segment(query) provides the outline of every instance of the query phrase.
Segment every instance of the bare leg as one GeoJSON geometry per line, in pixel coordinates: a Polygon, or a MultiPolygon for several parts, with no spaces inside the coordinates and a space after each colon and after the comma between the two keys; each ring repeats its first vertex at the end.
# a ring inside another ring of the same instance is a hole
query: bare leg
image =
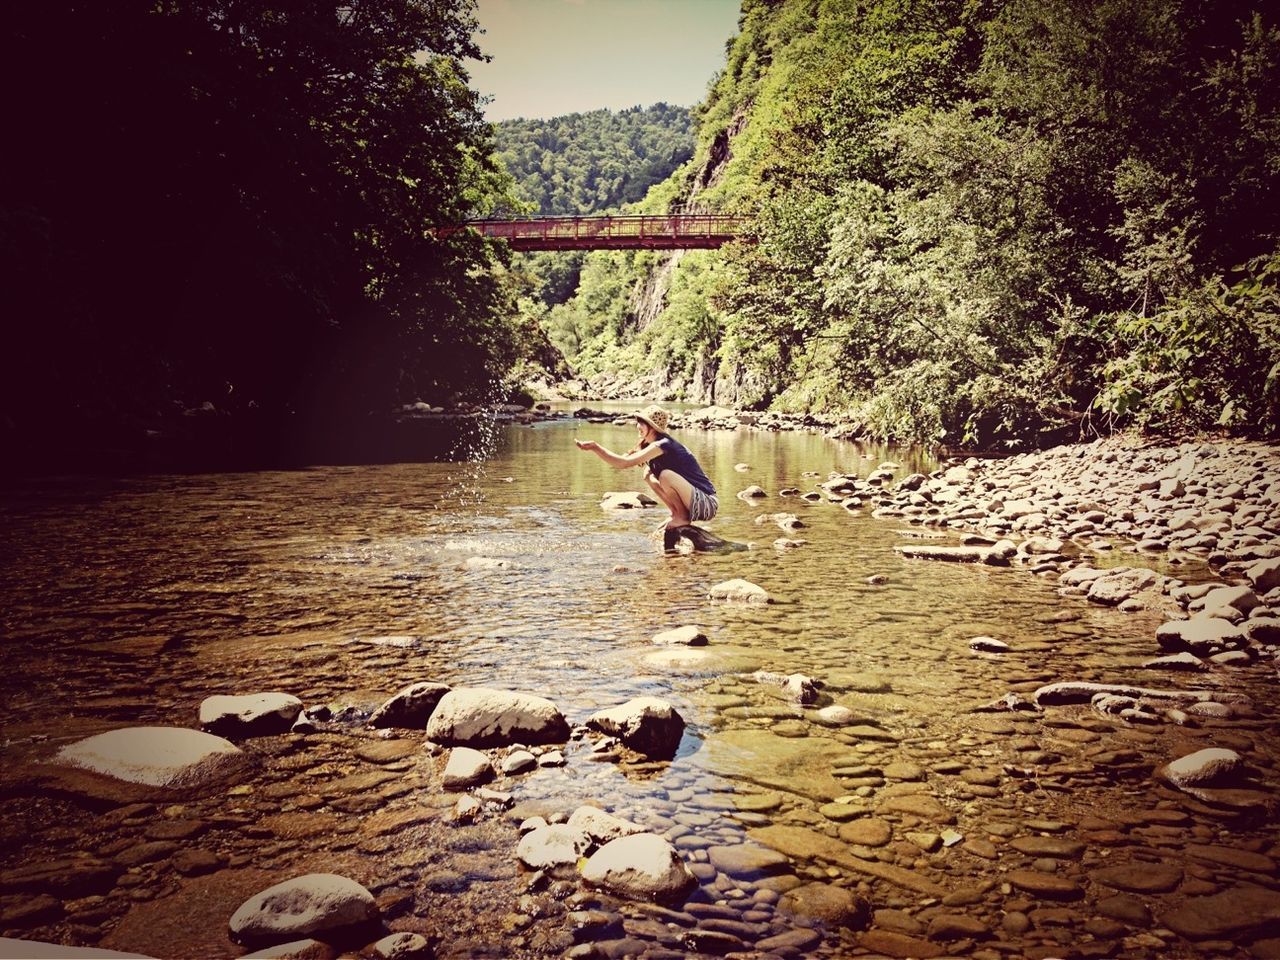
{"type": "Polygon", "coordinates": [[[663,470],[658,479],[658,485],[666,494],[663,499],[672,511],[672,519],[668,526],[685,526],[691,522],[689,511],[694,489],[687,479],[671,470],[663,470]]]}
{"type": "Polygon", "coordinates": [[[652,491],[671,512],[671,519],[658,529],[664,529],[669,526],[674,527],[682,524],[676,522],[680,513],[684,511],[685,517],[684,523],[688,523],[687,511],[681,503],[678,496],[673,494],[651,475],[645,474],[646,481],[652,491]]]}

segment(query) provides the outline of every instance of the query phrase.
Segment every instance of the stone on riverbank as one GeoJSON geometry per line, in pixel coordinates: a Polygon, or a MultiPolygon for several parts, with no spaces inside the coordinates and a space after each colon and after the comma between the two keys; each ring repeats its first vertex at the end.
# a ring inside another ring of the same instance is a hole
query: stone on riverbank
{"type": "Polygon", "coordinates": [[[1192,617],[1186,620],[1170,621],[1157,628],[1156,641],[1162,649],[1176,651],[1185,649],[1198,654],[1237,647],[1245,643],[1243,630],[1229,620],[1202,615],[1192,617]]]}
{"type": "Polygon", "coordinates": [[[655,634],[651,639],[654,644],[665,645],[700,646],[707,644],[708,639],[698,626],[686,625],[655,634]]]}
{"type": "Polygon", "coordinates": [[[29,940],[0,937],[0,958],[7,960],[117,960],[155,960],[147,955],[98,948],[78,947],[29,940]]]}
{"type": "Polygon", "coordinates": [[[427,739],[446,746],[494,747],[516,743],[529,744],[562,743],[568,739],[569,727],[562,714],[550,700],[529,694],[489,688],[454,688],[441,698],[427,724],[427,739]]]}
{"type": "Polygon", "coordinates": [[[640,509],[656,506],[658,501],[647,495],[639,492],[626,491],[622,492],[606,492],[600,504],[601,508],[608,511],[640,509]]]}
{"type": "Polygon", "coordinates": [[[455,747],[450,752],[442,777],[442,783],[444,790],[453,792],[465,790],[484,783],[493,778],[494,772],[491,762],[485,754],[472,748],[464,747],[455,747]]]}
{"type": "Polygon", "coordinates": [[[303,702],[296,697],[276,691],[258,694],[238,696],[216,695],[208,697],[201,703],[199,710],[199,724],[205,730],[219,736],[249,737],[269,735],[288,732],[303,709],[303,702]]]}
{"type": "Polygon", "coordinates": [[[1097,694],[1102,694],[1174,704],[1192,704],[1211,700],[1229,703],[1248,703],[1249,699],[1245,695],[1219,691],[1163,690],[1120,684],[1107,684],[1078,681],[1063,681],[1042,686],[1032,693],[1031,699],[1039,707],[1090,702],[1097,694]]]}
{"type": "Polygon", "coordinates": [[[1119,568],[1091,580],[1086,596],[1089,601],[1103,605],[1115,606],[1139,593],[1160,583],[1162,579],[1160,575],[1146,568],[1119,568]]]}
{"type": "Polygon", "coordinates": [[[522,837],[517,847],[517,857],[523,865],[532,870],[552,870],[558,867],[573,866],[590,845],[590,839],[578,828],[562,824],[539,826],[528,832],[522,837]]]}
{"type": "Polygon", "coordinates": [[[378,918],[378,909],[372,895],[359,883],[337,874],[315,873],[294,878],[275,885],[250,898],[232,916],[229,923],[232,939],[241,943],[279,942],[315,934],[328,933],[360,926],[378,918]]]}
{"type": "Polygon", "coordinates": [[[589,858],[582,868],[583,879],[590,884],[602,887],[616,894],[640,900],[651,899],[669,903],[683,900],[697,881],[672,845],[662,837],[649,833],[639,833],[608,842],[589,858]]]}
{"type": "Polygon", "coordinates": [[[770,596],[765,589],[744,579],[740,578],[722,582],[711,587],[709,593],[711,599],[750,603],[766,604],[770,602],[770,596]]]}
{"type": "Polygon", "coordinates": [[[1280,557],[1258,561],[1245,568],[1244,572],[1254,590],[1263,595],[1280,586],[1280,557]]]}
{"type": "Polygon", "coordinates": [[[1172,761],[1159,771],[1161,777],[1176,787],[1209,786],[1227,781],[1239,774],[1243,766],[1242,758],[1233,750],[1222,748],[1206,748],[1172,761]]]}
{"type": "Polygon", "coordinates": [[[981,564],[992,566],[1009,566],[1009,560],[1004,551],[994,547],[960,546],[901,545],[897,545],[893,549],[907,558],[981,564]]]}
{"type": "Polygon", "coordinates": [[[581,833],[593,843],[602,844],[626,836],[642,832],[642,828],[628,821],[615,817],[596,807],[585,805],[576,809],[568,819],[567,826],[581,833]]]}
{"type": "Polygon", "coordinates": [[[227,740],[196,730],[171,727],[132,727],[109,731],[66,746],[55,756],[55,762],[110,777],[128,783],[154,787],[177,788],[197,787],[222,778],[241,768],[248,761],[244,752],[227,740]]]}
{"type": "Polygon", "coordinates": [[[1252,885],[1239,885],[1210,896],[1189,899],[1180,906],[1162,915],[1161,919],[1165,925],[1180,935],[1194,941],[1246,938],[1280,923],[1280,892],[1252,885]]]}
{"type": "Polygon", "coordinates": [[[369,720],[369,726],[377,728],[402,728],[423,729],[441,699],[451,689],[448,685],[430,681],[422,681],[405,686],[374,711],[369,720]]]}
{"type": "Polygon", "coordinates": [[[588,727],[618,738],[630,748],[651,757],[668,759],[674,755],[683,735],[685,723],[678,711],[667,701],[654,697],[637,697],[619,706],[596,712],[586,722],[588,727]]]}
{"type": "Polygon", "coordinates": [[[824,883],[809,883],[788,892],[783,896],[778,906],[779,912],[820,922],[829,927],[861,930],[867,927],[871,918],[870,904],[865,898],[847,889],[824,883]]]}

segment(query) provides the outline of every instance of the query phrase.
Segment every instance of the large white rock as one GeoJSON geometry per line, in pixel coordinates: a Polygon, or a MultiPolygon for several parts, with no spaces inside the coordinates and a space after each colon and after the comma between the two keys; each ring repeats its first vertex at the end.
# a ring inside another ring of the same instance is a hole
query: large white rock
{"type": "Polygon", "coordinates": [[[316,873],[293,878],[271,887],[250,898],[235,911],[229,922],[232,939],[242,943],[270,941],[277,942],[360,925],[377,919],[378,911],[374,898],[366,888],[351,879],[334,874],[316,873]]]}
{"type": "Polygon", "coordinates": [[[1225,619],[1207,616],[1195,616],[1186,620],[1166,622],[1157,628],[1156,636],[1157,642],[1162,649],[1172,650],[1189,649],[1195,652],[1207,651],[1213,648],[1238,646],[1244,642],[1244,633],[1240,627],[1225,619]]]}
{"type": "Polygon", "coordinates": [[[461,791],[488,781],[493,777],[494,771],[490,760],[484,753],[469,747],[456,747],[451,750],[443,775],[442,784],[445,791],[461,791]]]}
{"type": "Polygon", "coordinates": [[[1242,767],[1242,759],[1235,751],[1224,748],[1205,748],[1171,762],[1162,771],[1163,777],[1176,786],[1199,786],[1208,785],[1228,777],[1237,772],[1242,767]]]}
{"type": "Polygon", "coordinates": [[[567,825],[581,833],[597,844],[603,844],[619,838],[641,832],[641,828],[635,824],[613,816],[593,806],[585,805],[575,810],[569,819],[567,825]]]}
{"type": "Polygon", "coordinates": [[[639,833],[609,842],[592,855],[582,867],[582,876],[585,881],[620,895],[636,899],[652,899],[672,902],[682,900],[697,882],[673,846],[662,837],[649,833],[639,833]]]}
{"type": "Polygon", "coordinates": [[[246,756],[238,747],[222,738],[193,729],[172,727],[129,727],[100,734],[66,746],[55,756],[55,762],[105,775],[125,782],[149,786],[179,788],[193,787],[221,778],[246,763],[246,756]]]}
{"type": "Polygon", "coordinates": [[[1222,586],[1214,589],[1189,604],[1189,609],[1211,611],[1224,607],[1230,607],[1242,614],[1248,614],[1262,602],[1252,590],[1244,586],[1222,586]]]}
{"type": "Polygon", "coordinates": [[[1151,570],[1143,568],[1131,568],[1116,571],[1092,580],[1088,589],[1087,598],[1093,602],[1106,605],[1116,605],[1138,593],[1155,585],[1161,580],[1160,575],[1151,570]]]}
{"type": "Polygon", "coordinates": [[[521,838],[516,851],[518,859],[527,867],[534,870],[553,869],[558,866],[575,865],[580,857],[590,845],[590,839],[576,828],[561,824],[536,827],[521,838]]]}
{"type": "Polygon", "coordinates": [[[621,705],[597,712],[586,721],[587,726],[612,736],[616,736],[632,749],[650,756],[668,758],[674,755],[684,731],[685,721],[670,703],[657,697],[637,697],[621,705]]]}
{"type": "Polygon", "coordinates": [[[201,704],[199,710],[199,723],[202,728],[212,733],[225,736],[257,736],[288,732],[303,709],[303,702],[295,696],[277,692],[237,696],[217,695],[207,697],[201,704]]]}
{"type": "Polygon", "coordinates": [[[737,578],[714,585],[709,592],[710,598],[740,602],[757,603],[768,603],[770,599],[769,595],[765,589],[744,579],[737,578]]]}
{"type": "Polygon", "coordinates": [[[1248,566],[1244,571],[1255,591],[1265,594],[1280,585],[1280,558],[1273,558],[1259,561],[1248,566]]]}
{"type": "Polygon", "coordinates": [[[422,681],[405,686],[379,707],[370,718],[369,725],[378,728],[394,727],[423,729],[441,698],[451,689],[448,685],[429,681],[422,681]]]}
{"type": "Polygon", "coordinates": [[[550,700],[529,694],[489,688],[456,688],[445,694],[432,714],[427,726],[427,737],[440,744],[483,747],[498,746],[514,743],[531,744],[562,742],[568,740],[569,728],[562,714],[550,700]]]}

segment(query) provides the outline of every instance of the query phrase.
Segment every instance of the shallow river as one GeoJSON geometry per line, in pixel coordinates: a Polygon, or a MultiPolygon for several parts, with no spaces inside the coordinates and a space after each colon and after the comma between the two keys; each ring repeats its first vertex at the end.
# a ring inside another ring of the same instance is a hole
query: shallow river
{"type": "Polygon", "coordinates": [[[114,865],[114,880],[84,887],[46,883],[44,912],[25,910],[36,891],[3,886],[6,935],[182,956],[236,956],[225,921],[247,895],[309,869],[348,874],[376,893],[390,928],[431,934],[441,955],[561,955],[575,943],[566,911],[595,906],[622,917],[622,926],[578,935],[611,955],[747,952],[762,939],[780,956],[925,955],[923,947],[970,956],[1272,956],[1221,937],[1197,945],[1164,929],[1163,913],[1243,879],[1272,887],[1274,832],[1212,811],[1155,783],[1152,768],[1201,745],[1239,745],[1271,776],[1275,718],[1252,715],[1225,725],[1135,727],[1073,707],[1037,714],[972,712],[1006,694],[1060,679],[1155,682],[1138,664],[1154,655],[1155,614],[1125,614],[1057,596],[1057,583],[1017,570],[904,561],[894,551],[908,525],[777,494],[785,486],[809,489],[832,470],[865,474],[891,459],[903,474],[935,468],[924,454],[840,445],[809,434],[682,432],[722,494],[716,534],[754,549],[720,555],[664,555],[650,535],[661,513],[600,510],[603,492],[640,488],[639,472],[617,473],[570,443],[575,434],[623,451],[634,441],[631,427],[561,423],[498,429],[486,460],[22,483],[2,493],[5,780],[2,870],[86,854],[114,865]],[[570,741],[563,765],[500,781],[521,816],[593,803],[671,838],[701,880],[688,906],[677,911],[612,901],[571,882],[527,891],[510,812],[459,825],[419,732],[384,741],[357,720],[404,684],[421,680],[524,690],[553,699],[571,723],[642,693],[671,700],[689,726],[671,763],[593,762],[589,740],[570,741]],[[192,725],[206,695],[280,690],[349,718],[317,733],[248,740],[254,771],[218,794],[123,806],[37,786],[33,766],[67,741],[122,725],[192,725]],[[799,884],[832,884],[862,893],[876,912],[868,934],[798,918],[778,901],[799,884]],[[792,868],[763,878],[716,869],[715,850],[751,839],[784,850],[792,868]],[[746,675],[761,669],[821,680],[821,701],[805,709],[746,675]],[[1096,871],[1119,864],[1178,871],[1166,891],[1097,882],[1096,871]],[[739,576],[765,587],[775,601],[766,607],[710,602],[709,586],[739,576]],[[666,655],[649,638],[680,624],[698,624],[711,640],[701,653],[666,655]],[[806,545],[784,552],[772,546],[783,531],[755,518],[784,509],[801,517],[806,545]],[[847,705],[855,724],[833,729],[816,722],[814,706],[847,705]],[[1232,864],[1184,854],[1187,843],[1241,852],[1232,864]],[[1007,641],[1008,654],[974,654],[967,641],[980,634],[1007,641]],[[1057,878],[1056,891],[1010,882],[1019,870],[1057,878]],[[733,495],[751,483],[771,495],[749,503],[733,495]],[[509,565],[468,569],[472,557],[508,559],[509,565]]]}

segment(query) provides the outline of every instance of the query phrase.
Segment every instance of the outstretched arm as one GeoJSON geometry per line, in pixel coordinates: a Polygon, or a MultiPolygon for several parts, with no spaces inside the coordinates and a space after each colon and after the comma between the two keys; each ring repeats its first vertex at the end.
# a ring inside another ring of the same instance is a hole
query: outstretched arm
{"type": "Polygon", "coordinates": [[[662,453],[660,442],[650,444],[642,449],[624,454],[618,454],[611,451],[594,441],[574,440],[580,450],[587,450],[594,453],[607,463],[616,468],[621,469],[640,465],[653,459],[662,453]]]}

